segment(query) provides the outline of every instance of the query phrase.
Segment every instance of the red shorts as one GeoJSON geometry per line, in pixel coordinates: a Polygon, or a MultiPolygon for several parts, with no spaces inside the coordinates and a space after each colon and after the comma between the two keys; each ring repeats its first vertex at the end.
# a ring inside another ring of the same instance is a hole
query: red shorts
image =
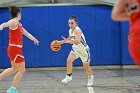
{"type": "Polygon", "coordinates": [[[140,66],[140,42],[133,40],[129,40],[129,46],[128,46],[130,54],[135,63],[140,66]]]}
{"type": "Polygon", "coordinates": [[[8,46],[8,55],[10,59],[10,61],[13,61],[15,63],[19,63],[24,62],[24,57],[22,51],[22,47],[12,46],[8,46]]]}

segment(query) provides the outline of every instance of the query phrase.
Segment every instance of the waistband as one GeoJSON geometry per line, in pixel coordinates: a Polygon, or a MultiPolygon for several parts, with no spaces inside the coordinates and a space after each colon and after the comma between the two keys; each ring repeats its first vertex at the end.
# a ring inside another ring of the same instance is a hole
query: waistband
{"type": "Polygon", "coordinates": [[[21,48],[22,48],[22,45],[16,44],[9,44],[9,46],[15,46],[21,48]]]}

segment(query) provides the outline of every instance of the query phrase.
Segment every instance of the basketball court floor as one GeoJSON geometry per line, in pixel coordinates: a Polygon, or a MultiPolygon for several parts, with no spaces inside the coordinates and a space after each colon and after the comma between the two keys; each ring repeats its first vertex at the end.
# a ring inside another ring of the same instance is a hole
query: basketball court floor
{"type": "MultiPolygon", "coordinates": [[[[75,69],[73,72],[73,80],[66,84],[65,85],[61,83],[61,81],[65,76],[65,70],[27,70],[27,71],[19,85],[18,89],[20,93],[140,93],[140,87],[139,87],[136,85],[140,83],[140,69],[93,69],[94,77],[95,75],[94,81],[94,85],[91,87],[86,87],[87,79],[87,77],[85,71],[82,69],[75,69]]],[[[7,93],[4,91],[9,88],[12,81],[13,76],[12,76],[5,78],[6,79],[0,81],[0,93],[7,93]]]]}

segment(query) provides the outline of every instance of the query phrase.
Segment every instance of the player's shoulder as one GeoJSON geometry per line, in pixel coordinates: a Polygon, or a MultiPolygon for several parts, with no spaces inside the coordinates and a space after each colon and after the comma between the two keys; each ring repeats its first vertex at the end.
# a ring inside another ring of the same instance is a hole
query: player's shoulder
{"type": "Polygon", "coordinates": [[[19,22],[17,20],[13,19],[12,19],[8,21],[9,27],[10,29],[15,30],[18,26],[19,22]]]}
{"type": "Polygon", "coordinates": [[[74,29],[78,30],[81,30],[79,26],[78,26],[74,29]]]}
{"type": "Polygon", "coordinates": [[[11,23],[18,23],[18,21],[14,19],[12,19],[7,22],[11,23]]]}
{"type": "Polygon", "coordinates": [[[81,30],[78,26],[76,27],[74,32],[77,33],[81,33],[81,30]]]}
{"type": "Polygon", "coordinates": [[[14,19],[12,19],[8,21],[8,24],[11,26],[19,24],[18,23],[18,21],[14,19]]]}

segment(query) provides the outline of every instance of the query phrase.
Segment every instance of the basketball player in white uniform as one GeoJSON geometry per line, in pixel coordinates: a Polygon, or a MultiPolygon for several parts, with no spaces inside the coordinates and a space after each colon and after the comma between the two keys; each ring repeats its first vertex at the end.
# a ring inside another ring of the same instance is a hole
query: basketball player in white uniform
{"type": "Polygon", "coordinates": [[[83,62],[83,66],[86,71],[88,77],[88,81],[87,86],[92,86],[93,84],[93,80],[94,76],[92,75],[92,71],[90,65],[90,56],[89,47],[86,42],[85,39],[84,35],[82,31],[78,26],[77,24],[78,20],[76,16],[72,16],[68,21],[69,26],[70,28],[69,33],[69,37],[67,38],[63,37],[64,40],[59,41],[63,44],[64,43],[68,43],[73,44],[72,47],[72,49],[67,59],[67,73],[66,77],[62,80],[62,83],[66,83],[72,80],[72,73],[73,63],[75,59],[80,58],[81,58],[82,62],[83,62]]]}

